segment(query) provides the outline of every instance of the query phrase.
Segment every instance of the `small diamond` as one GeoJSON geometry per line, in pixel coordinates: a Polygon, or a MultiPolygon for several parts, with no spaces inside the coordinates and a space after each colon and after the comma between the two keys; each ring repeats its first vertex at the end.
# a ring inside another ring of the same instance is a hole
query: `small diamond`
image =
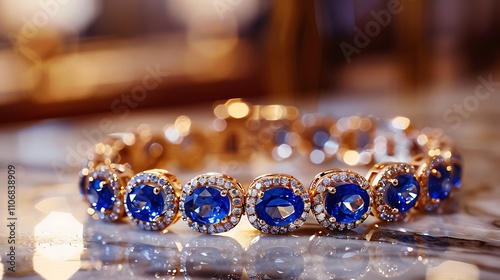
{"type": "Polygon", "coordinates": [[[232,202],[233,204],[240,205],[242,202],[241,198],[237,197],[238,198],[234,198],[232,202]]]}
{"type": "Polygon", "coordinates": [[[279,231],[276,227],[272,227],[270,231],[272,235],[273,234],[278,234],[279,232],[279,231]]]}
{"type": "Polygon", "coordinates": [[[208,231],[207,229],[208,233],[213,234],[215,232],[215,228],[211,225],[208,229],[208,231]]]}
{"type": "Polygon", "coordinates": [[[233,216],[233,217],[230,218],[231,223],[236,224],[238,223],[238,218],[233,216]]]}
{"type": "Polygon", "coordinates": [[[233,189],[230,190],[231,197],[232,196],[240,196],[241,194],[239,190],[233,188],[233,189]]]}
{"type": "Polygon", "coordinates": [[[232,187],[232,183],[230,181],[226,181],[225,186],[227,189],[231,189],[232,187]]]}
{"type": "Polygon", "coordinates": [[[340,175],[341,182],[342,181],[346,181],[347,177],[347,174],[345,172],[341,172],[340,175]]]}
{"type": "Polygon", "coordinates": [[[322,197],[322,196],[318,194],[318,196],[317,194],[314,198],[314,204],[317,204],[321,203],[322,197]]]}
{"type": "Polygon", "coordinates": [[[151,182],[155,182],[154,183],[158,182],[158,177],[156,175],[152,175],[151,178],[151,182]]]}
{"type": "Polygon", "coordinates": [[[314,208],[314,210],[316,213],[320,213],[322,212],[324,208],[322,204],[318,204],[320,205],[316,205],[314,208]]]}
{"type": "Polygon", "coordinates": [[[269,178],[266,178],[264,181],[264,185],[267,187],[269,187],[271,184],[271,182],[269,178]]]}
{"type": "Polygon", "coordinates": [[[218,225],[216,229],[218,230],[216,231],[220,233],[225,231],[224,227],[220,225],[219,226],[218,225]]]}
{"type": "Polygon", "coordinates": [[[257,196],[257,190],[256,189],[252,189],[250,193],[250,196],[255,197],[257,196]]]}
{"type": "Polygon", "coordinates": [[[316,217],[318,221],[323,221],[325,218],[325,214],[323,213],[321,213],[316,216],[316,217]]]}
{"type": "Polygon", "coordinates": [[[205,177],[200,177],[198,180],[201,185],[203,185],[207,182],[206,181],[205,177]]]}
{"type": "Polygon", "coordinates": [[[256,216],[252,216],[254,215],[250,216],[249,215],[248,219],[250,223],[251,223],[255,222],[256,218],[256,216]]]}
{"type": "Polygon", "coordinates": [[[165,185],[165,179],[164,178],[160,178],[158,182],[158,184],[162,186],[165,185]]]}
{"type": "Polygon", "coordinates": [[[324,178],[322,181],[322,185],[325,186],[329,186],[331,181],[330,182],[330,178],[324,178]]]}
{"type": "Polygon", "coordinates": [[[246,209],[246,213],[250,215],[251,215],[255,214],[255,208],[251,207],[250,207],[246,209]]]}
{"type": "Polygon", "coordinates": [[[280,181],[279,177],[274,177],[273,180],[272,179],[274,185],[278,185],[280,182],[280,181]]]}
{"type": "Polygon", "coordinates": [[[262,188],[262,183],[261,182],[257,182],[255,185],[255,187],[258,191],[259,190],[262,188]]]}
{"type": "Polygon", "coordinates": [[[237,208],[233,209],[232,213],[235,215],[241,215],[241,208],[237,208]]]}
{"type": "Polygon", "coordinates": [[[225,230],[229,230],[233,228],[233,225],[229,223],[227,223],[223,226],[227,229],[225,230]]]}
{"type": "Polygon", "coordinates": [[[350,174],[349,176],[349,180],[352,182],[356,182],[356,176],[354,174],[350,174]]]}
{"type": "Polygon", "coordinates": [[[339,175],[338,174],[334,174],[332,177],[332,179],[334,182],[338,182],[339,180],[339,175]]]}
{"type": "Polygon", "coordinates": [[[216,180],[215,177],[211,176],[208,180],[209,184],[213,184],[211,185],[215,184],[216,180]]]}
{"type": "Polygon", "coordinates": [[[323,228],[324,227],[328,227],[330,224],[330,222],[326,220],[325,219],[322,223],[323,228]]]}
{"type": "Polygon", "coordinates": [[[289,179],[285,177],[284,176],[281,180],[281,184],[283,185],[287,185],[289,183],[289,179]]]}
{"type": "Polygon", "coordinates": [[[316,190],[318,191],[316,192],[323,193],[325,191],[325,187],[323,185],[319,185],[316,190]]]}
{"type": "Polygon", "coordinates": [[[254,205],[255,203],[255,199],[254,198],[250,198],[247,200],[247,204],[250,205],[254,205]]]}
{"type": "Polygon", "coordinates": [[[217,181],[217,185],[222,186],[224,183],[224,179],[222,178],[218,178],[217,181]]]}
{"type": "Polygon", "coordinates": [[[299,185],[298,184],[296,180],[292,180],[291,185],[294,189],[295,188],[299,185]]]}
{"type": "Polygon", "coordinates": [[[267,225],[265,225],[261,227],[261,231],[264,233],[268,233],[269,231],[269,226],[267,225]]]}

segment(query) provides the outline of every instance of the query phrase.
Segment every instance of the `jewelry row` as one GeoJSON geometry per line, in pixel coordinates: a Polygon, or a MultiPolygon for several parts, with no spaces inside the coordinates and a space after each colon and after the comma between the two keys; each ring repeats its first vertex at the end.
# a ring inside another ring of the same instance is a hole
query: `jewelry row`
{"type": "Polygon", "coordinates": [[[331,230],[347,230],[355,228],[371,214],[382,220],[391,222],[404,220],[414,208],[426,211],[438,209],[441,205],[461,183],[462,159],[458,152],[451,150],[441,150],[437,149],[414,157],[409,163],[380,163],[373,166],[365,177],[350,170],[332,169],[324,171],[316,175],[308,188],[290,174],[267,174],[255,178],[245,191],[239,181],[229,175],[217,173],[206,173],[195,177],[182,186],[180,180],[174,174],[162,169],[152,169],[134,174],[128,165],[116,164],[101,164],[94,168],[87,167],[82,170],[80,186],[90,206],[88,213],[103,220],[116,221],[126,214],[140,229],[151,230],[163,230],[181,217],[191,229],[199,232],[212,234],[228,231],[237,225],[244,212],[252,226],[264,233],[281,234],[293,231],[302,226],[311,210],[320,225],[331,230]]]}

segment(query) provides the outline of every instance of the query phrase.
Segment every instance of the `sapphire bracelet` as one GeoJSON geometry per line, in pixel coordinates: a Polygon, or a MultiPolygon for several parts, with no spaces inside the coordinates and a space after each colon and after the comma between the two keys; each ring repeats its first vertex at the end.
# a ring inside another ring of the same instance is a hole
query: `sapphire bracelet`
{"type": "Polygon", "coordinates": [[[350,230],[362,223],[370,214],[381,220],[391,222],[404,220],[413,212],[441,211],[443,204],[461,184],[462,157],[449,138],[436,129],[412,130],[408,119],[401,117],[379,122],[373,118],[351,117],[338,119],[316,114],[299,115],[297,108],[282,105],[253,106],[240,100],[230,100],[214,107],[215,119],[211,122],[210,137],[205,135],[187,117],[182,116],[158,134],[143,126],[133,133],[113,134],[95,145],[80,173],[79,189],[89,205],[89,214],[98,219],[115,222],[126,215],[142,230],[164,230],[181,217],[193,231],[211,234],[225,232],[236,226],[244,213],[252,226],[264,233],[281,234],[293,231],[302,226],[311,211],[319,225],[330,230],[350,230]],[[313,164],[337,161],[349,166],[370,166],[365,177],[349,169],[332,168],[315,175],[309,186],[304,186],[297,178],[287,174],[267,174],[257,177],[246,187],[230,175],[219,173],[204,173],[193,178],[183,185],[175,175],[168,171],[155,167],[174,163],[181,168],[199,167],[205,159],[215,155],[222,165],[230,161],[249,161],[258,152],[267,154],[275,161],[283,161],[298,154],[313,164]],[[134,173],[131,168],[145,171],[134,173]],[[217,140],[207,146],[210,139],[217,140]]]}

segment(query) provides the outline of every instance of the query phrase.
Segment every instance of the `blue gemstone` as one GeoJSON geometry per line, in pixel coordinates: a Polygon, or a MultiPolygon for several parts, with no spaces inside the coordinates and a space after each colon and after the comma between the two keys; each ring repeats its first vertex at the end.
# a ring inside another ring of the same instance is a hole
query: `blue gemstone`
{"type": "Polygon", "coordinates": [[[391,183],[388,187],[385,196],[385,200],[387,204],[391,207],[398,209],[399,212],[405,212],[411,209],[416,203],[420,192],[420,188],[419,184],[417,180],[413,174],[401,174],[396,176],[397,185],[391,183]]]}
{"type": "Polygon", "coordinates": [[[428,185],[428,190],[430,198],[443,200],[448,197],[453,187],[452,178],[451,172],[447,170],[447,166],[441,163],[434,167],[432,171],[429,176],[428,185]]]}
{"type": "Polygon", "coordinates": [[[230,209],[230,202],[228,196],[222,196],[220,191],[218,188],[210,186],[203,186],[194,189],[191,195],[188,195],[185,200],[184,206],[186,215],[192,220],[204,225],[219,223],[222,219],[228,216],[230,209]]]}
{"type": "Polygon", "coordinates": [[[96,178],[93,181],[89,182],[87,189],[87,197],[90,204],[95,210],[101,211],[108,210],[112,209],[114,203],[116,199],[114,192],[112,188],[105,180],[96,178]]]}
{"type": "Polygon", "coordinates": [[[304,208],[304,203],[301,197],[293,193],[293,191],[287,188],[279,187],[275,187],[266,190],[263,197],[257,200],[255,211],[258,218],[264,220],[268,225],[277,226],[285,226],[292,223],[302,215],[304,208]]]}
{"type": "Polygon", "coordinates": [[[166,211],[165,196],[164,192],[162,190],[157,194],[154,193],[155,187],[145,184],[141,184],[134,187],[131,192],[127,195],[126,202],[128,210],[132,215],[134,217],[140,220],[148,222],[152,222],[156,220],[158,216],[162,215],[166,211]]]}
{"type": "Polygon", "coordinates": [[[336,187],[336,193],[327,193],[325,200],[325,209],[329,215],[336,218],[336,221],[343,223],[347,223],[356,221],[360,219],[362,215],[368,211],[369,204],[369,196],[366,190],[362,189],[359,185],[353,184],[345,184],[336,187]]]}

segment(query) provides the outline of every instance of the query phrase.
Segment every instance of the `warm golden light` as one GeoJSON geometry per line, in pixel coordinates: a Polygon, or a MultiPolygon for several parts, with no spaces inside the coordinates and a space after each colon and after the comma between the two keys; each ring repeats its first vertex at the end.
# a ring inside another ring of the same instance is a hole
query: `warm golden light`
{"type": "Polygon", "coordinates": [[[191,121],[189,117],[182,115],[177,118],[175,122],[175,127],[179,134],[184,137],[188,135],[190,131],[192,122],[191,121]]]}
{"type": "Polygon", "coordinates": [[[74,273],[80,269],[80,255],[84,248],[83,243],[83,225],[79,222],[70,213],[51,211],[48,216],[35,226],[34,231],[34,237],[36,244],[36,252],[33,258],[33,262],[34,270],[43,277],[47,279],[69,279],[74,273]]]}
{"type": "Polygon", "coordinates": [[[353,150],[349,150],[345,152],[343,156],[343,161],[347,164],[352,166],[358,164],[360,159],[359,157],[359,153],[356,151],[353,150]]]}
{"type": "Polygon", "coordinates": [[[246,117],[249,114],[250,110],[249,106],[246,103],[242,102],[236,102],[229,104],[227,109],[230,116],[234,118],[239,119],[246,117]]]}
{"type": "Polygon", "coordinates": [[[393,118],[391,123],[393,127],[397,129],[404,130],[408,128],[410,124],[410,120],[408,118],[399,116],[394,118],[393,118]]]}
{"type": "Polygon", "coordinates": [[[283,106],[279,105],[267,105],[269,106],[264,106],[261,111],[262,116],[265,120],[274,121],[278,120],[283,119],[285,110],[283,106]]]}
{"type": "Polygon", "coordinates": [[[448,260],[435,267],[431,267],[427,269],[425,279],[429,280],[446,279],[452,279],[456,280],[467,279],[469,280],[480,279],[480,273],[479,268],[475,265],[468,263],[457,261],[448,260]]]}

